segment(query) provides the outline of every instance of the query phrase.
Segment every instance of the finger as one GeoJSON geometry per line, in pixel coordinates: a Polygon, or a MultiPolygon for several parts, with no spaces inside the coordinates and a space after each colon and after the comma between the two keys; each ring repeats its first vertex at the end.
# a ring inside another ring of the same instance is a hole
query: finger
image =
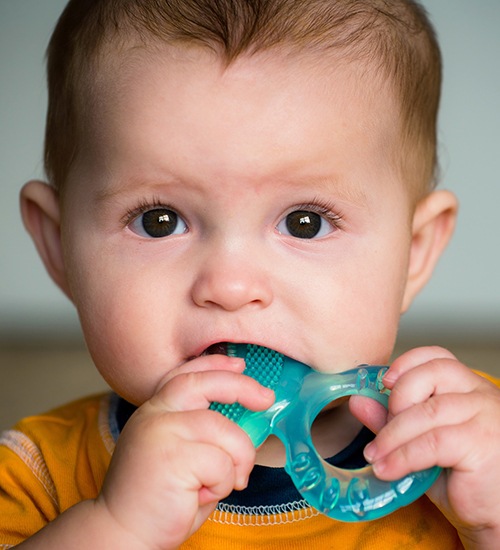
{"type": "Polygon", "coordinates": [[[351,414],[352,414],[370,430],[375,433],[378,433],[387,422],[387,418],[388,412],[384,406],[375,400],[365,396],[357,395],[352,395],[349,400],[349,406],[351,414]]]}
{"type": "MultiPolygon", "coordinates": [[[[245,486],[248,474],[254,465],[256,451],[250,439],[244,431],[236,424],[216,411],[206,410],[199,410],[180,412],[160,411],[147,402],[137,410],[133,418],[125,426],[119,441],[119,448],[123,449],[126,441],[137,449],[137,453],[128,453],[120,455],[121,460],[129,463],[135,459],[135,455],[149,449],[145,456],[146,461],[153,463],[158,459],[167,464],[180,464],[181,468],[185,460],[186,450],[191,444],[202,443],[219,449],[231,457],[237,472],[237,485],[245,486]]],[[[210,464],[203,455],[196,455],[195,459],[203,463],[205,468],[211,468],[210,464]]],[[[118,451],[114,454],[119,455],[118,451]]]]}
{"type": "Polygon", "coordinates": [[[448,394],[434,397],[424,402],[407,409],[396,416],[381,429],[375,441],[365,449],[365,456],[369,457],[370,462],[377,461],[414,440],[434,430],[468,423],[481,412],[483,400],[482,395],[475,393],[469,394],[448,394]]]}
{"type": "Polygon", "coordinates": [[[426,401],[433,396],[448,393],[466,394],[474,391],[483,383],[481,378],[456,359],[442,358],[431,360],[411,370],[406,371],[393,386],[389,399],[389,420],[403,411],[415,405],[426,401]]]}
{"type": "Polygon", "coordinates": [[[391,389],[394,384],[402,375],[418,366],[436,359],[457,359],[448,349],[436,346],[426,346],[412,349],[404,353],[394,360],[385,375],[383,380],[384,384],[387,388],[391,389]]]}
{"type": "MultiPolygon", "coordinates": [[[[168,436],[173,435],[189,444],[202,444],[218,451],[231,458],[231,463],[235,472],[231,486],[240,489],[244,488],[248,481],[248,476],[254,465],[256,451],[249,437],[233,422],[215,411],[204,410],[169,414],[175,423],[168,427],[168,436]]],[[[169,439],[165,439],[165,455],[174,461],[178,460],[179,450],[176,445],[171,447],[169,439]]],[[[197,463],[201,463],[203,468],[210,469],[214,466],[205,454],[196,454],[193,458],[197,463]]]]}
{"type": "Polygon", "coordinates": [[[213,445],[202,442],[195,442],[189,445],[189,453],[183,456],[183,462],[179,475],[188,478],[180,481],[184,481],[186,490],[199,492],[199,504],[204,505],[212,502],[216,502],[230,494],[238,483],[238,476],[237,469],[230,454],[213,445]],[[203,456],[203,460],[199,459],[203,456]]]}
{"type": "Polygon", "coordinates": [[[443,468],[456,468],[460,464],[462,470],[466,469],[469,446],[462,445],[465,438],[474,437],[474,425],[472,421],[465,425],[447,426],[436,428],[413,439],[382,458],[372,462],[375,475],[382,480],[393,480],[398,479],[410,473],[430,468],[437,465],[443,468]]]}
{"type": "Polygon", "coordinates": [[[191,372],[178,375],[167,384],[151,399],[151,403],[169,411],[184,411],[208,408],[211,402],[216,401],[229,404],[237,402],[247,408],[257,411],[269,408],[274,403],[274,392],[260,384],[255,380],[245,375],[228,371],[210,371],[206,372],[191,372]]]}
{"type": "Polygon", "coordinates": [[[237,485],[237,471],[230,455],[214,445],[202,442],[183,442],[180,453],[176,454],[175,461],[169,461],[168,468],[169,484],[162,496],[176,505],[170,514],[176,516],[173,535],[179,537],[179,544],[187,537],[178,535],[186,533],[190,535],[200,527],[214,509],[218,501],[228,496],[237,485]]]}
{"type": "Polygon", "coordinates": [[[245,362],[243,358],[226,356],[221,354],[212,354],[214,355],[200,356],[188,361],[170,371],[162,378],[157,386],[157,392],[166,384],[177,376],[182,374],[211,371],[217,370],[243,373],[245,366],[245,362]]]}

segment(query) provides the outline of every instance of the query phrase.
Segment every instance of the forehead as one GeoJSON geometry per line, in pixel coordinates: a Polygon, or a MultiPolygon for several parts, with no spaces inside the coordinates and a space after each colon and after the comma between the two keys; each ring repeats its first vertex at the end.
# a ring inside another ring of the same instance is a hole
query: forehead
{"type": "MultiPolygon", "coordinates": [[[[119,150],[124,158],[150,159],[153,164],[161,156],[166,164],[187,155],[204,157],[207,164],[217,163],[218,174],[235,172],[236,166],[240,175],[268,174],[284,165],[288,171],[316,163],[317,158],[328,154],[327,148],[349,145],[362,161],[366,151],[384,158],[388,164],[392,162],[398,134],[398,111],[387,82],[363,64],[337,59],[318,59],[309,55],[295,56],[271,51],[251,56],[242,56],[227,67],[215,53],[205,49],[159,46],[153,50],[136,47],[121,53],[109,53],[98,69],[80,147],[80,161],[90,160],[95,165],[106,163],[111,153],[119,150]]],[[[337,155],[337,170],[348,169],[337,155]]]]}
{"type": "Polygon", "coordinates": [[[172,97],[177,96],[176,103],[183,104],[194,98],[189,94],[204,92],[220,97],[221,102],[231,103],[231,94],[254,91],[253,100],[255,107],[264,107],[266,102],[271,96],[280,97],[282,104],[273,106],[287,110],[287,99],[302,99],[305,104],[322,97],[322,108],[343,104],[343,108],[357,111],[363,115],[363,121],[353,118],[351,123],[370,125],[376,120],[382,123],[384,118],[390,118],[393,126],[399,115],[398,105],[391,84],[379,68],[360,60],[351,60],[339,54],[319,57],[314,54],[272,50],[252,55],[243,55],[227,66],[218,54],[205,48],[195,47],[178,47],[161,44],[153,48],[131,47],[118,51],[109,51],[102,56],[91,76],[92,85],[86,89],[83,103],[91,104],[92,108],[89,114],[96,113],[97,117],[93,122],[98,122],[103,112],[112,114],[123,106],[122,99],[127,99],[129,109],[134,103],[139,108],[144,105],[144,92],[158,101],[166,100],[164,83],[168,83],[169,93],[172,97]]]}

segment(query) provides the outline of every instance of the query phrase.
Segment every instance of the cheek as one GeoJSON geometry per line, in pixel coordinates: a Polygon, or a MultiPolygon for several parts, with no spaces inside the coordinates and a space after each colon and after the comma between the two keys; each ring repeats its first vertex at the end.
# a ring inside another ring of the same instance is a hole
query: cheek
{"type": "Polygon", "coordinates": [[[396,338],[399,324],[401,307],[406,278],[406,256],[402,248],[390,248],[391,254],[385,253],[382,246],[379,252],[365,253],[347,269],[336,271],[333,267],[330,280],[325,279],[321,286],[325,290],[321,299],[316,300],[320,313],[322,332],[331,349],[326,353],[337,354],[328,359],[342,366],[342,370],[354,367],[362,363],[382,364],[389,360],[396,338]]]}
{"type": "Polygon", "coordinates": [[[394,254],[366,271],[365,275],[359,278],[356,285],[357,295],[353,300],[356,304],[357,315],[351,328],[353,332],[357,330],[360,351],[364,351],[365,357],[358,358],[363,362],[380,363],[387,362],[392,352],[396,338],[400,320],[401,310],[406,278],[405,254],[398,254],[394,248],[394,254]]]}
{"type": "Polygon", "coordinates": [[[73,259],[71,282],[73,296],[89,351],[98,370],[109,385],[120,395],[137,404],[150,397],[160,379],[173,367],[168,361],[172,343],[169,339],[172,333],[173,313],[175,309],[175,296],[168,292],[171,285],[159,285],[155,271],[134,267],[122,268],[110,254],[97,255],[90,261],[80,261],[73,259]]]}
{"type": "Polygon", "coordinates": [[[127,278],[123,276],[122,280],[116,280],[112,287],[104,285],[86,285],[82,290],[78,307],[82,327],[89,351],[97,368],[111,387],[123,396],[127,392],[136,402],[138,395],[149,394],[155,381],[155,370],[151,366],[160,364],[155,357],[158,344],[154,341],[159,337],[150,319],[155,317],[155,311],[150,311],[142,305],[149,302],[141,297],[140,289],[131,290],[127,278]]]}

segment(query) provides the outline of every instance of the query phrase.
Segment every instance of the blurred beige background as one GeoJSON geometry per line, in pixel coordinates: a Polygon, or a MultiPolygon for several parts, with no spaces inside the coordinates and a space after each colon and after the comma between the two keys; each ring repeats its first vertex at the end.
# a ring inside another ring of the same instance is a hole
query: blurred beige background
{"type": "MultiPolygon", "coordinates": [[[[398,350],[418,345],[437,344],[449,347],[458,357],[471,366],[500,376],[500,268],[498,211],[500,202],[500,2],[496,0],[423,0],[438,31],[444,57],[444,83],[439,135],[443,186],[454,190],[461,203],[460,219],[454,240],[442,259],[432,280],[403,320],[398,350]]],[[[105,387],[92,366],[80,336],[77,317],[71,305],[54,286],[45,272],[21,223],[18,208],[18,195],[21,184],[32,177],[43,177],[41,158],[46,103],[44,53],[50,33],[67,0],[0,0],[0,235],[0,414],[0,429],[9,425],[19,417],[34,413],[105,387]]]]}

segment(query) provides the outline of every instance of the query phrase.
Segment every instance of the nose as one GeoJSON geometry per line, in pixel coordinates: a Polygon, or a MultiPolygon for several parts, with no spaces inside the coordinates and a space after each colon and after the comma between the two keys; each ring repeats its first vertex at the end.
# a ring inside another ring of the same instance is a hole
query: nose
{"type": "Polygon", "coordinates": [[[266,308],[272,301],[273,297],[270,277],[267,269],[258,262],[253,261],[249,254],[230,255],[215,255],[210,258],[204,258],[192,288],[192,296],[194,303],[201,307],[214,307],[233,312],[246,307],[266,308]]]}

